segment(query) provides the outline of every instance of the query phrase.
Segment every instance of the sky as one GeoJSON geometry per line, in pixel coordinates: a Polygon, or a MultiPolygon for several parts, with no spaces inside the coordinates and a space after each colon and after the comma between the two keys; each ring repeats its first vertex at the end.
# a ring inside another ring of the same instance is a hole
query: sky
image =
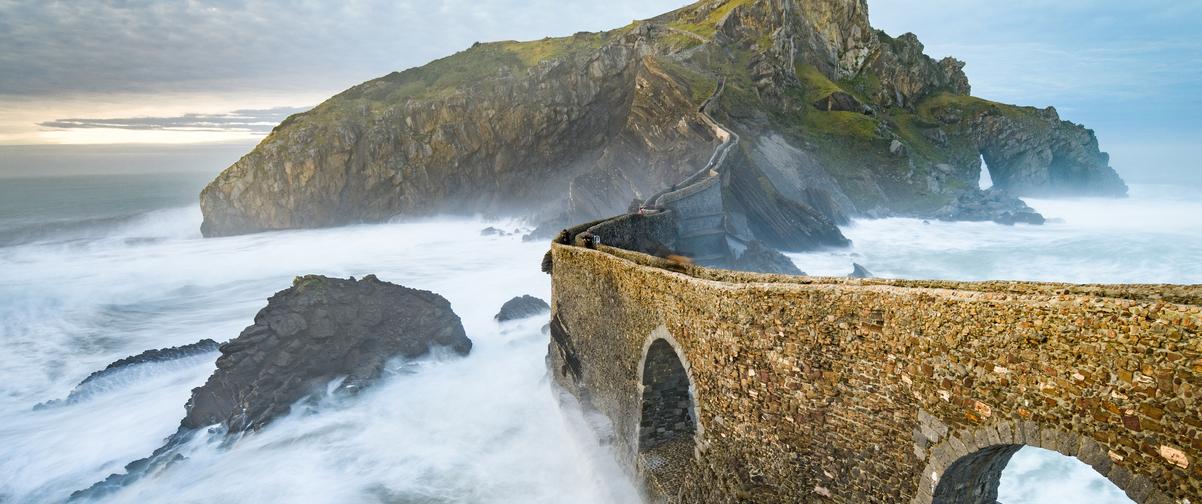
{"type": "MultiPolygon", "coordinates": [[[[460,51],[476,41],[532,39],[613,28],[685,5],[681,0],[351,0],[343,2],[263,0],[94,0],[90,1],[0,0],[0,147],[10,163],[56,150],[88,152],[82,145],[128,144],[169,146],[188,143],[253,143],[287,114],[309,107],[351,85],[460,51]]],[[[1202,152],[1202,38],[1202,1],[1043,0],[868,0],[873,25],[892,34],[916,32],[932,56],[952,55],[964,60],[976,96],[1011,103],[1057,107],[1063,117],[1094,128],[1122,174],[1139,177],[1145,165],[1171,166],[1176,171],[1197,171],[1202,152]]]]}

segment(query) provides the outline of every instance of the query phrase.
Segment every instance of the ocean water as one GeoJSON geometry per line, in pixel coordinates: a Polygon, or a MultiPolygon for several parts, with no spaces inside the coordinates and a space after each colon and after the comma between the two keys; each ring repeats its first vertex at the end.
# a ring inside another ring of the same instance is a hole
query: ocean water
{"type": "MultiPolygon", "coordinates": [[[[110,502],[636,503],[635,488],[584,425],[583,413],[559,404],[544,373],[546,342],[538,319],[500,325],[491,320],[502,302],[519,294],[549,297],[549,283],[538,267],[546,243],[523,243],[518,236],[481,237],[478,232],[489,224],[511,230],[521,223],[471,219],[430,221],[201,239],[195,196],[203,180],[192,177],[127,176],[119,178],[0,179],[0,347],[0,502],[57,502],[150,453],[177,427],[190,391],[212,373],[215,354],[172,363],[142,365],[104,380],[76,404],[33,410],[37,403],[65,397],[77,382],[112,361],[147,349],[235,337],[274,292],[287,287],[295,275],[316,273],[342,277],[374,273],[385,280],[440,293],[450,300],[476,346],[467,358],[434,357],[400,369],[360,396],[297,412],[226,450],[200,437],[186,448],[187,459],[104,500],[110,502]]],[[[881,276],[981,279],[1000,278],[1076,281],[1202,282],[1202,202],[1188,190],[1138,187],[1130,200],[1031,201],[1033,206],[1059,221],[1044,227],[933,223],[902,219],[857,222],[846,230],[855,243],[852,249],[793,255],[800,267],[812,273],[846,274],[855,260],[881,276]]],[[[1019,453],[1004,476],[1002,499],[1004,503],[1125,502],[1103,479],[1073,459],[1029,449],[1019,453]]]]}
{"type": "Polygon", "coordinates": [[[842,230],[853,243],[851,248],[788,255],[802,270],[814,275],[837,276],[850,274],[853,262],[861,264],[879,277],[898,278],[971,280],[1025,280],[1082,283],[1202,283],[1202,189],[1182,186],[1132,185],[1129,198],[1024,199],[1027,203],[1050,220],[1047,224],[1005,226],[993,223],[954,223],[901,218],[856,221],[842,230]]]}

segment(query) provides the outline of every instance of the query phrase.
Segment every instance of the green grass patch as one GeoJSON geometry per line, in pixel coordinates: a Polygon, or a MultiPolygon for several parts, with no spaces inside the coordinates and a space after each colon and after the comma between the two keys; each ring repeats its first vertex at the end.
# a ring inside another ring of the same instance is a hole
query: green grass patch
{"type": "Polygon", "coordinates": [[[754,0],[729,0],[721,5],[711,10],[703,15],[700,8],[684,13],[668,24],[669,27],[693,33],[708,39],[712,38],[716,33],[716,24],[736,8],[750,3],[754,0]]]}
{"type": "Polygon", "coordinates": [[[802,122],[803,130],[812,135],[822,135],[832,137],[851,137],[868,140],[877,138],[876,130],[880,122],[876,119],[861,113],[841,111],[827,111],[808,110],[803,115],[802,122]]]}
{"type": "Polygon", "coordinates": [[[680,82],[688,89],[691,102],[695,105],[699,105],[711,96],[717,88],[719,83],[718,79],[685,66],[668,58],[660,57],[655,59],[656,63],[667,73],[680,82]]]}
{"type": "Polygon", "coordinates": [[[916,111],[920,117],[933,121],[937,120],[936,116],[941,110],[954,109],[961,111],[969,117],[983,113],[997,113],[1015,120],[1023,120],[1028,118],[1039,110],[1033,107],[1023,107],[1000,103],[971,96],[948,93],[939,93],[926,98],[916,106],[916,111]]]}
{"type": "Polygon", "coordinates": [[[804,89],[804,94],[803,98],[806,103],[812,103],[824,98],[837,91],[844,91],[840,86],[828,78],[814,66],[806,64],[798,64],[795,68],[797,76],[801,82],[804,89]]]}
{"type": "Polygon", "coordinates": [[[546,38],[541,40],[522,42],[499,42],[502,48],[517,55],[526,66],[533,66],[545,61],[583,52],[596,50],[611,40],[609,33],[581,33],[570,37],[554,38],[546,38]]]}
{"type": "Polygon", "coordinates": [[[567,37],[551,38],[525,42],[507,41],[488,43],[477,43],[468,49],[421,66],[390,74],[355,86],[320,104],[311,111],[290,117],[281,124],[281,128],[304,120],[314,124],[325,124],[330,118],[365,111],[372,113],[409,99],[435,99],[455,95],[464,89],[507,73],[520,73],[546,61],[588,53],[596,50],[612,40],[621,30],[601,33],[582,33],[567,37]]]}
{"type": "Polygon", "coordinates": [[[846,79],[839,82],[840,87],[853,96],[865,103],[872,103],[871,97],[875,96],[881,91],[882,87],[880,77],[875,74],[863,71],[852,79],[846,79]]]}

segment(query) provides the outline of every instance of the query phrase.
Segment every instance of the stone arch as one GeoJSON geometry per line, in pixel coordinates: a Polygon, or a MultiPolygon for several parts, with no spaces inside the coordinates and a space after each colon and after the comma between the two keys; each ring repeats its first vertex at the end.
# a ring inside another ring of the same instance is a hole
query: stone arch
{"type": "Polygon", "coordinates": [[[681,347],[662,325],[652,332],[645,343],[639,369],[640,411],[637,429],[637,452],[641,469],[661,480],[671,478],[695,458],[702,430],[697,413],[696,391],[687,359],[681,347]]]}
{"type": "Polygon", "coordinates": [[[948,436],[931,449],[928,464],[922,472],[919,491],[910,504],[996,504],[1001,473],[1013,455],[1024,446],[1038,447],[1080,460],[1090,466],[1124,492],[1136,504],[1168,504],[1174,502],[1154,487],[1149,479],[1141,475],[1135,475],[1111,460],[1105,447],[1089,436],[1045,427],[1031,421],[1007,421],[987,426],[965,429],[948,436]]]}

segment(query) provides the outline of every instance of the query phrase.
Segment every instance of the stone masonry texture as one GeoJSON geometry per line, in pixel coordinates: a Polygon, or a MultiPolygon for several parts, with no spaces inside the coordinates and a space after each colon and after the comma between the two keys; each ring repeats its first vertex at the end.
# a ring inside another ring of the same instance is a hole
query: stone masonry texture
{"type": "Polygon", "coordinates": [[[653,501],[688,503],[993,503],[997,475],[1018,446],[1038,446],[1083,460],[1140,503],[1202,503],[1202,286],[1141,286],[843,279],[759,275],[672,264],[654,257],[601,245],[591,248],[553,244],[553,334],[547,362],[557,384],[610,420],[619,457],[643,479],[653,501]],[[643,400],[640,364],[659,338],[669,342],[686,370],[695,420],[692,456],[677,462],[670,485],[639,466],[639,437],[643,400]]]}

